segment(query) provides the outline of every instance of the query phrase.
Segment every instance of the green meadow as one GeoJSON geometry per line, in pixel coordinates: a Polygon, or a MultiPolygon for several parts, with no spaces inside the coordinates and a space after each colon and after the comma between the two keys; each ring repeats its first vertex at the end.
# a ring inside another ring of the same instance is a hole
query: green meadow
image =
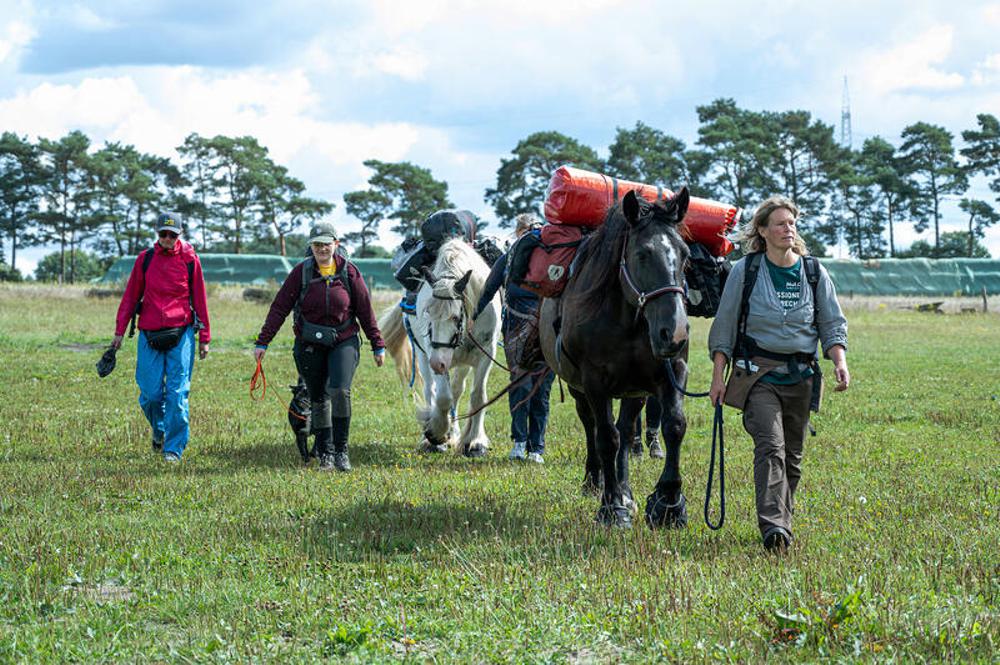
{"type": "MultiPolygon", "coordinates": [[[[268,394],[258,403],[247,394],[253,365],[250,348],[267,306],[242,302],[236,291],[212,290],[210,302],[214,336],[210,358],[196,363],[191,400],[192,438],[182,464],[170,467],[152,453],[133,378],[135,342],[127,339],[113,375],[99,380],[93,367],[111,336],[117,300],[87,298],[83,289],[24,286],[0,288],[0,662],[488,662],[724,662],[797,661],[996,662],[1000,617],[1000,320],[996,314],[932,314],[878,307],[849,309],[852,387],[827,398],[807,447],[797,506],[794,548],[779,559],[761,549],[754,516],[751,443],[735,410],[725,413],[727,517],[722,531],[710,532],[701,518],[711,441],[711,410],[706,400],[687,400],[689,427],[681,460],[692,523],[682,531],[609,530],[593,524],[598,499],[581,496],[585,442],[569,396],[563,404],[555,386],[544,466],[510,463],[506,404],[491,407],[486,420],[493,447],[485,460],[417,453],[419,435],[411,397],[390,366],[376,368],[366,345],[354,387],[350,474],[324,473],[301,466],[284,411],[294,377],[289,323],[266,356],[268,394]]],[[[708,389],[707,321],[693,320],[691,389],[708,389]]],[[[662,466],[646,457],[632,464],[632,485],[641,506],[662,466]]],[[[490,392],[501,389],[504,377],[493,373],[490,392]]]]}

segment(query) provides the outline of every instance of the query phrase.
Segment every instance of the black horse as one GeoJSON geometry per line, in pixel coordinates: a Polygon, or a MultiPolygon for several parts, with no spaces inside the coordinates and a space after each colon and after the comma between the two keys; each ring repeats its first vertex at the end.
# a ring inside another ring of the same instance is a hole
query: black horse
{"type": "Polygon", "coordinates": [[[671,363],[679,386],[686,385],[688,325],[684,301],[683,279],[688,250],[677,229],[690,201],[685,187],[669,201],[646,202],[630,192],[608,212],[604,225],[580,248],[572,274],[561,298],[544,300],[541,311],[540,332],[542,351],[548,364],[569,386],[588,440],[584,490],[601,493],[602,501],[596,520],[605,525],[630,526],[635,505],[628,479],[628,442],[632,441],[635,420],[646,394],[657,395],[663,407],[661,430],[666,452],[664,468],[654,491],[647,499],[645,513],[650,526],[685,527],[688,518],[679,467],[680,446],[686,430],[682,395],[672,387],[665,364],[671,363]],[[613,401],[621,397],[617,426],[614,421],[613,401]]]}

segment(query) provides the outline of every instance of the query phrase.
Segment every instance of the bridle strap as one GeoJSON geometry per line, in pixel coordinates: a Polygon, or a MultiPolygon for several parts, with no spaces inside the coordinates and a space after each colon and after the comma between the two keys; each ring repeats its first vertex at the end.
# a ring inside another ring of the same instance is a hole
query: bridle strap
{"type": "Polygon", "coordinates": [[[637,297],[637,310],[636,319],[640,316],[646,304],[650,301],[658,297],[668,293],[676,293],[683,296],[685,290],[682,286],[671,284],[657,288],[647,292],[641,290],[635,283],[631,276],[626,264],[627,250],[630,237],[629,230],[626,228],[625,242],[624,240],[620,262],[620,275],[623,282],[632,292],[637,297]]]}
{"type": "MultiPolygon", "coordinates": [[[[430,329],[430,345],[432,349],[446,348],[457,349],[462,345],[465,334],[466,322],[465,314],[463,309],[461,317],[461,322],[457,328],[456,332],[448,342],[436,342],[433,338],[433,328],[430,329]]],[[[454,301],[465,301],[460,297],[439,295],[432,291],[432,297],[437,300],[454,301]]]]}

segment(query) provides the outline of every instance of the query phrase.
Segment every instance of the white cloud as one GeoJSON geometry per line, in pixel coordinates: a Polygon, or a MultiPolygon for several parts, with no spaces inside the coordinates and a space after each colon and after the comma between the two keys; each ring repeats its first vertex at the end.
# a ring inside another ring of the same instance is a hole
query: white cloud
{"type": "Polygon", "coordinates": [[[1000,81],[1000,53],[994,53],[986,58],[976,66],[971,78],[971,82],[976,85],[991,85],[1000,81]]]}
{"type": "Polygon", "coordinates": [[[955,30],[953,26],[944,24],[931,27],[909,40],[885,50],[867,53],[864,58],[862,77],[863,85],[870,89],[884,94],[912,90],[951,90],[961,87],[965,81],[965,77],[958,73],[944,71],[939,67],[951,55],[955,30]]]}
{"type": "Polygon", "coordinates": [[[988,25],[1000,26],[1000,3],[990,4],[983,7],[981,11],[981,16],[984,23],[988,25]]]}
{"type": "Polygon", "coordinates": [[[15,56],[20,49],[31,41],[35,34],[32,28],[26,23],[20,20],[14,20],[9,22],[0,29],[0,64],[15,56]]]}
{"type": "Polygon", "coordinates": [[[379,54],[374,57],[374,66],[381,72],[396,76],[407,81],[417,81],[423,78],[428,65],[428,59],[423,55],[417,52],[401,50],[396,50],[379,54]]]}

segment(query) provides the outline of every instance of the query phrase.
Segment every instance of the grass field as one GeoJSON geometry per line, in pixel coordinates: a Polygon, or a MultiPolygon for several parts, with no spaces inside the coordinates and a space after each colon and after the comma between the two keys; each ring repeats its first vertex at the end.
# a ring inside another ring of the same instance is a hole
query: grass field
{"type": "MultiPolygon", "coordinates": [[[[181,466],[169,467],[149,451],[149,432],[135,401],[134,342],[127,340],[114,375],[99,381],[93,367],[111,334],[117,302],[84,298],[82,291],[24,287],[0,289],[0,662],[135,661],[203,662],[310,661],[328,658],[362,661],[520,662],[872,660],[997,662],[1000,582],[1000,317],[993,314],[935,315],[875,308],[850,310],[852,390],[829,396],[807,446],[792,552],[780,560],[763,554],[755,527],[750,444],[736,411],[726,415],[728,514],[724,530],[711,533],[700,519],[710,444],[710,410],[706,400],[688,401],[689,428],[682,459],[692,520],[684,531],[609,531],[592,524],[598,500],[580,496],[584,442],[571,402],[559,403],[555,387],[544,467],[509,464],[506,408],[497,405],[486,417],[494,447],[485,460],[420,455],[412,405],[390,366],[377,370],[365,348],[354,392],[351,474],[325,474],[301,467],[281,405],[271,396],[259,404],[248,399],[252,341],[266,310],[219,292],[210,303],[215,339],[209,360],[197,363],[192,394],[192,440],[181,466]]],[[[267,357],[268,378],[283,400],[294,375],[287,324],[267,357]]],[[[694,321],[692,389],[707,389],[706,321],[694,321]]],[[[641,505],[661,466],[646,458],[633,465],[633,485],[641,505]]]]}

